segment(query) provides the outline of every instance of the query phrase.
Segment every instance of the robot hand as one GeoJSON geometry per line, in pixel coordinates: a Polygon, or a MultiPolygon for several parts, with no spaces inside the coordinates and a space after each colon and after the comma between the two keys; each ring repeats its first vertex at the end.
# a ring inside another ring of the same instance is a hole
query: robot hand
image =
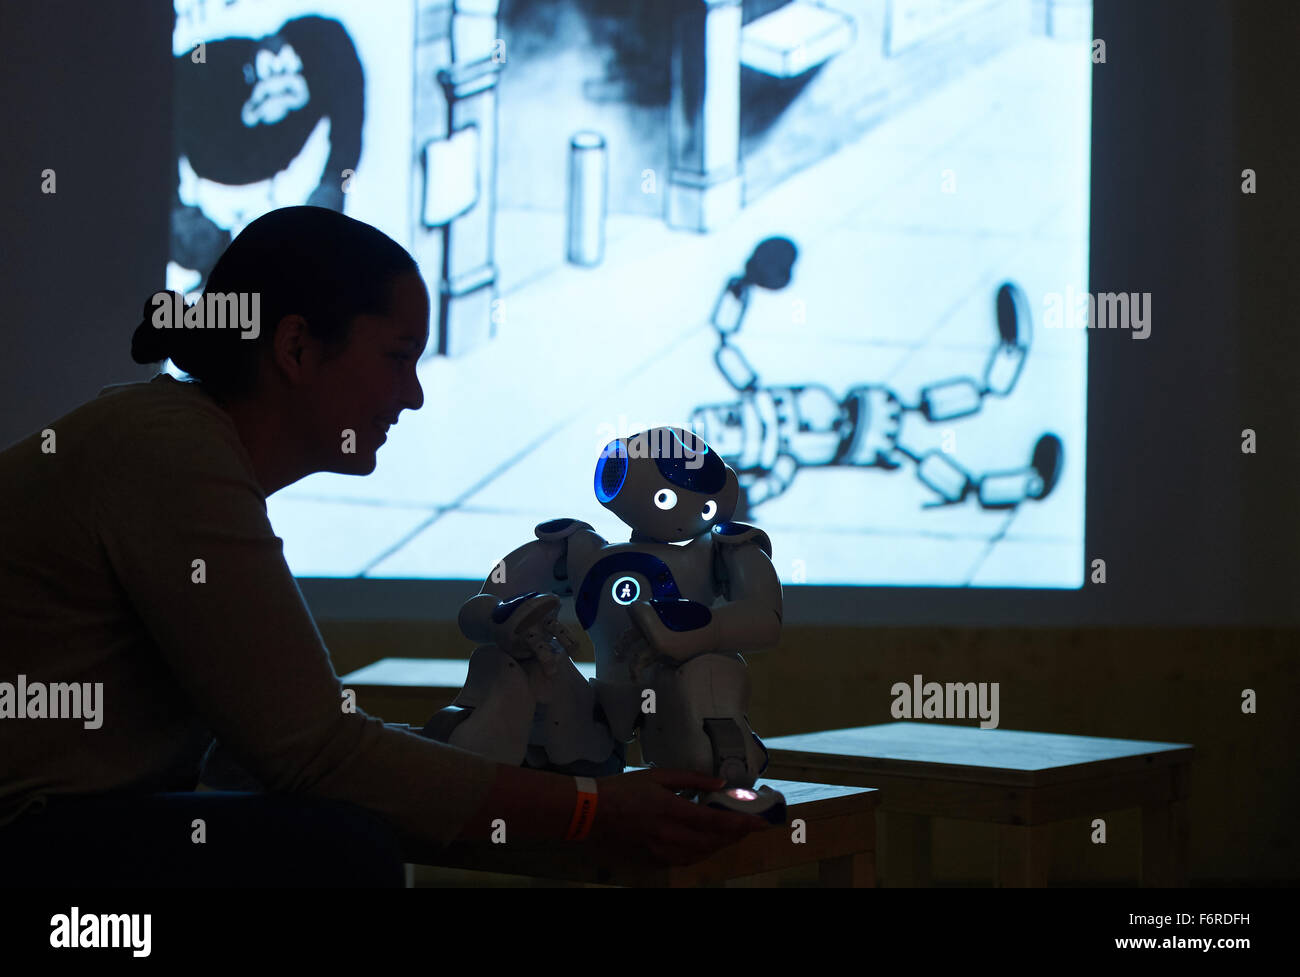
{"type": "Polygon", "coordinates": [[[561,600],[555,595],[532,592],[501,603],[493,614],[490,629],[493,643],[517,660],[538,659],[545,674],[552,675],[558,664],[557,656],[561,654],[570,655],[578,649],[578,643],[572,634],[557,618],[561,600]]]}
{"type": "Polygon", "coordinates": [[[634,624],[617,637],[614,646],[614,657],[618,661],[627,663],[628,675],[632,682],[637,683],[641,681],[642,672],[652,664],[657,656],[655,650],[646,640],[639,628],[634,624]]]}
{"type": "Polygon", "coordinates": [[[698,602],[686,600],[668,601],[638,600],[628,607],[629,617],[655,656],[681,662],[705,652],[716,650],[716,642],[712,628],[708,627],[711,617],[708,608],[698,602]],[[665,617],[674,623],[673,628],[665,623],[665,617]]]}

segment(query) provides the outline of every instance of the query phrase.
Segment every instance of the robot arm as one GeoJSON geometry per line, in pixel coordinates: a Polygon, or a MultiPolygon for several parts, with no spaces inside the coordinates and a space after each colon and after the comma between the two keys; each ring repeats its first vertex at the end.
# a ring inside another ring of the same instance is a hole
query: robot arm
{"type": "Polygon", "coordinates": [[[588,524],[570,519],[558,519],[539,525],[535,530],[538,539],[519,547],[498,563],[484,583],[481,592],[462,605],[458,618],[459,629],[468,639],[481,643],[495,643],[516,657],[524,657],[549,648],[552,635],[570,652],[576,650],[577,642],[557,619],[561,596],[572,593],[568,582],[567,559],[571,540],[578,536],[585,544],[587,536],[599,539],[588,524]]]}
{"type": "Polygon", "coordinates": [[[783,607],[780,581],[769,558],[770,546],[763,531],[737,523],[727,523],[714,528],[714,577],[726,603],[713,609],[692,601],[641,601],[628,609],[634,621],[657,654],[681,661],[709,652],[757,651],[775,645],[780,637],[783,607]]]}
{"type": "Polygon", "coordinates": [[[496,640],[499,621],[494,621],[494,616],[500,617],[500,608],[512,606],[514,599],[524,596],[540,596],[552,592],[556,585],[554,568],[563,551],[562,543],[534,540],[516,549],[498,563],[483,584],[481,592],[462,605],[458,619],[461,632],[472,641],[487,642],[496,640]]]}
{"type": "Polygon", "coordinates": [[[727,523],[714,528],[714,576],[727,603],[713,611],[719,638],[719,650],[761,650],[775,645],[779,640],[782,626],[783,604],[780,580],[770,559],[771,548],[767,535],[757,528],[737,523],[727,523]]]}

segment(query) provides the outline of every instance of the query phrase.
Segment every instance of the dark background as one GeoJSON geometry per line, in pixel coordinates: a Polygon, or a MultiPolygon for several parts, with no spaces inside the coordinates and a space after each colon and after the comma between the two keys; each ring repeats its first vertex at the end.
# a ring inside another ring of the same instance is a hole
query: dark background
{"type": "MultiPolygon", "coordinates": [[[[1090,332],[1087,556],[1107,561],[1107,583],[1069,592],[861,588],[844,595],[787,590],[796,619],[844,624],[1145,625],[1293,625],[1300,622],[1296,545],[1300,540],[1300,345],[1293,307],[1297,91],[1298,5],[1287,0],[1096,0],[1094,35],[1107,41],[1107,62],[1094,68],[1091,290],[1152,292],[1154,312],[1150,338],[1134,342],[1126,331],[1090,332]],[[1249,426],[1257,434],[1257,454],[1241,453],[1241,431],[1249,426]],[[1258,193],[1241,194],[1243,168],[1257,171],[1258,193]]],[[[0,445],[9,445],[96,394],[106,383],[146,378],[150,371],[129,361],[129,338],[144,298],[160,285],[168,241],[167,188],[170,184],[170,3],[49,2],[4,5],[1,27],[4,241],[0,299],[0,445]],[[57,194],[40,193],[41,172],[57,170],[57,194]]],[[[348,608],[420,604],[439,591],[431,583],[329,582],[305,587],[318,613],[350,615],[348,608]]]]}

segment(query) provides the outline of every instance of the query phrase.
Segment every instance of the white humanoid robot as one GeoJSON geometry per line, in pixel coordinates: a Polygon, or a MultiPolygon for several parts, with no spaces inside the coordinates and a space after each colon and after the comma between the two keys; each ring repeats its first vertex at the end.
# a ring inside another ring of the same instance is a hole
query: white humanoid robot
{"type": "Polygon", "coordinates": [[[767,763],[767,752],[748,723],[749,675],[739,652],[772,647],[780,638],[783,596],[765,532],[730,520],[739,492],[737,476],[705,442],[682,428],[660,427],[610,443],[597,461],[594,489],[600,502],[633,529],[628,543],[609,543],[584,522],[562,518],[537,525],[534,540],[507,555],[458,615],[462,634],[481,643],[471,656],[468,681],[455,700],[426,724],[424,734],[503,762],[590,776],[622,771],[626,744],[640,730],[642,757],[648,764],[724,776],[725,788],[699,798],[704,803],[783,820],[785,799],[769,788],[751,789],[767,763]],[[594,644],[597,677],[588,684],[569,657],[578,644],[557,618],[561,597],[573,597],[576,616],[594,644]]]}

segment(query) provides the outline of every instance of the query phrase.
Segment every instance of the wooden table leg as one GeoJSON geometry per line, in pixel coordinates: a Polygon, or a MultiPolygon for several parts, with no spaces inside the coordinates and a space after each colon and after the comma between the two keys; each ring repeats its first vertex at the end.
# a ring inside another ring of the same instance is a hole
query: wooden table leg
{"type": "Polygon", "coordinates": [[[820,886],[824,888],[875,888],[874,853],[867,851],[824,859],[818,863],[820,886]]]}
{"type": "Polygon", "coordinates": [[[931,835],[931,820],[928,816],[911,815],[889,810],[884,816],[885,835],[881,849],[885,870],[885,882],[890,888],[905,887],[929,887],[931,883],[932,840],[931,835]]]}
{"type": "Polygon", "coordinates": [[[1188,883],[1187,871],[1189,831],[1187,799],[1180,799],[1167,803],[1145,805],[1142,809],[1141,864],[1141,887],[1186,887],[1188,883]]]}
{"type": "Polygon", "coordinates": [[[1046,887],[1050,862],[1050,825],[1046,824],[1028,826],[1001,824],[997,826],[998,834],[998,877],[997,882],[999,887],[1046,887]]]}

